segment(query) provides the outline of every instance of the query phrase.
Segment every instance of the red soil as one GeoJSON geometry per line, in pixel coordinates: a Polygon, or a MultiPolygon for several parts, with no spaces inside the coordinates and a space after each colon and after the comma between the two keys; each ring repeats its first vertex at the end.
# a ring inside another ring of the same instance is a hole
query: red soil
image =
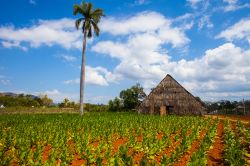
{"type": "MultiPolygon", "coordinates": [[[[170,139],[173,144],[171,145],[173,146],[171,146],[166,149],[161,153],[155,157],[155,160],[158,165],[160,164],[163,154],[166,154],[169,158],[171,154],[181,142],[182,139],[179,139],[175,141],[174,137],[179,134],[180,131],[179,131],[175,134],[171,134],[170,139]]],[[[191,131],[188,131],[186,136],[190,135],[191,131]]]]}
{"type": "Polygon", "coordinates": [[[71,164],[71,166],[76,166],[87,165],[87,160],[85,160],[81,159],[80,155],[79,154],[75,154],[77,155],[74,155],[74,158],[71,164]]]}
{"type": "Polygon", "coordinates": [[[217,118],[222,119],[222,120],[227,119],[231,121],[235,121],[234,122],[238,120],[242,121],[244,123],[249,123],[250,121],[250,115],[244,115],[246,116],[240,115],[205,115],[205,117],[217,118]]]}
{"type": "MultiPolygon", "coordinates": [[[[140,153],[136,153],[134,157],[134,161],[137,166],[143,157],[144,155],[144,153],[143,152],[138,152],[140,153]]],[[[163,134],[164,133],[160,132],[156,135],[157,139],[161,140],[163,138],[163,134]]],[[[142,136],[138,136],[137,139],[138,142],[142,142],[143,138],[142,136]]],[[[132,155],[133,151],[132,149],[129,149],[129,155],[132,155]]]]}
{"type": "MultiPolygon", "coordinates": [[[[74,142],[73,140],[69,140],[68,142],[69,148],[72,154],[73,152],[74,156],[72,163],[71,161],[71,166],[77,166],[86,165],[87,163],[87,161],[83,159],[82,160],[80,155],[75,153],[74,142]]],[[[94,146],[97,144],[98,146],[98,141],[97,143],[95,142],[91,144],[94,146]]]]}
{"type": "Polygon", "coordinates": [[[120,138],[118,139],[111,144],[113,144],[112,153],[115,154],[116,154],[119,149],[121,145],[125,144],[128,140],[125,138],[120,138]]]}
{"type": "Polygon", "coordinates": [[[215,141],[212,146],[213,146],[213,150],[212,148],[208,153],[208,165],[211,166],[222,166],[223,164],[223,151],[224,147],[223,140],[223,126],[222,122],[219,122],[217,129],[217,133],[215,139],[215,141]]]}
{"type": "Polygon", "coordinates": [[[44,162],[48,160],[51,149],[51,145],[49,144],[44,146],[43,155],[42,159],[43,161],[44,162]]]}
{"type": "Polygon", "coordinates": [[[157,135],[157,139],[162,140],[163,134],[164,133],[158,133],[157,135]]]}
{"type": "Polygon", "coordinates": [[[90,144],[90,145],[95,146],[93,147],[97,148],[99,144],[99,141],[95,141],[90,144]]]}
{"type": "Polygon", "coordinates": [[[206,130],[203,130],[201,133],[200,131],[199,138],[195,140],[192,144],[190,149],[186,152],[183,155],[178,161],[178,162],[175,163],[174,166],[183,166],[187,165],[187,164],[190,159],[192,155],[192,153],[194,153],[199,147],[201,142],[206,134],[206,130]]]}
{"type": "Polygon", "coordinates": [[[138,136],[137,139],[138,142],[142,142],[143,138],[142,136],[138,136]]]}
{"type": "Polygon", "coordinates": [[[18,162],[15,161],[10,164],[12,166],[19,166],[18,162]]]}
{"type": "Polygon", "coordinates": [[[157,164],[160,164],[163,154],[166,154],[169,158],[171,154],[176,148],[180,143],[181,141],[181,139],[177,140],[179,141],[174,142],[172,146],[171,146],[165,150],[160,154],[155,157],[155,160],[157,164]]]}
{"type": "Polygon", "coordinates": [[[134,157],[134,161],[137,166],[143,157],[144,155],[144,153],[143,152],[138,152],[140,153],[136,153],[134,157]]]}
{"type": "Polygon", "coordinates": [[[230,125],[231,129],[235,132],[236,132],[236,122],[231,122],[230,125]]]}

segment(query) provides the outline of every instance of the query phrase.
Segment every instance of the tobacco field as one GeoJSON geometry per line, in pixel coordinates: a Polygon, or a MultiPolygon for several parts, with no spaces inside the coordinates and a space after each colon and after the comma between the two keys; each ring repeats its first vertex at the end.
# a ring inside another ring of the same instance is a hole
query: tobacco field
{"type": "Polygon", "coordinates": [[[171,115],[162,117],[158,116],[141,115],[130,113],[88,113],[81,117],[77,114],[58,114],[24,115],[4,115],[0,116],[0,165],[87,165],[143,165],[170,165],[179,166],[186,165],[190,166],[215,165],[249,165],[250,153],[250,125],[239,121],[234,123],[224,120],[190,116],[179,116],[171,115]]]}

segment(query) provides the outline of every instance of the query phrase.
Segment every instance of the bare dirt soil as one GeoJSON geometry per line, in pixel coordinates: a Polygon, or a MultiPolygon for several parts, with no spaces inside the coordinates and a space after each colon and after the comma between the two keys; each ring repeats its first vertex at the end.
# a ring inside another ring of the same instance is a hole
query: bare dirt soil
{"type": "Polygon", "coordinates": [[[245,124],[250,122],[250,115],[244,115],[246,116],[240,115],[206,115],[203,117],[208,118],[217,118],[223,120],[229,120],[233,122],[235,122],[239,120],[243,122],[241,123],[245,123],[245,124]]]}
{"type": "Polygon", "coordinates": [[[199,136],[192,144],[190,149],[186,152],[184,154],[175,164],[174,162],[174,166],[183,166],[187,165],[187,164],[191,157],[194,152],[196,152],[199,147],[201,142],[206,134],[206,132],[208,131],[204,130],[200,132],[199,136]]]}
{"type": "Polygon", "coordinates": [[[215,140],[212,146],[214,147],[208,152],[208,166],[220,166],[224,165],[223,162],[223,151],[224,147],[223,140],[223,125],[222,120],[218,125],[217,129],[217,133],[215,139],[215,140]]]}

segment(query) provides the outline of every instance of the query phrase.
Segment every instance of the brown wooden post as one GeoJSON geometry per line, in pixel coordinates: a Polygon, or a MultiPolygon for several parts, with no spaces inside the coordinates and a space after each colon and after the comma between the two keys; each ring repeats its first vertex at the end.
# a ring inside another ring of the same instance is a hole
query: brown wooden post
{"type": "Polygon", "coordinates": [[[161,106],[160,109],[160,114],[161,116],[165,116],[166,114],[166,106],[161,106]]]}

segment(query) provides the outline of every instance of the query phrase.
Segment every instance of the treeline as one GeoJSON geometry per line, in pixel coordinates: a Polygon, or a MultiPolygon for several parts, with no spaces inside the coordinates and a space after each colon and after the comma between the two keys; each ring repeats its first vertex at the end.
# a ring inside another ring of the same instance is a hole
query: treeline
{"type": "MultiPolygon", "coordinates": [[[[79,104],[66,98],[60,103],[55,104],[52,99],[51,99],[46,95],[39,95],[39,96],[19,94],[20,95],[14,94],[4,94],[0,93],[0,108],[28,107],[33,108],[39,108],[39,107],[67,109],[78,111],[79,109],[79,104]]],[[[133,86],[120,92],[119,96],[108,102],[108,105],[99,104],[95,104],[85,103],[84,109],[88,112],[105,112],[109,111],[113,112],[130,111],[135,111],[142,101],[146,96],[144,91],[140,84],[137,84],[133,86]]],[[[236,101],[220,100],[222,101],[210,102],[203,102],[206,109],[209,114],[240,114],[238,115],[250,114],[250,100],[240,101],[236,101]]]]}
{"type": "MultiPolygon", "coordinates": [[[[54,103],[53,100],[46,95],[39,95],[39,96],[20,94],[6,93],[0,93],[0,108],[10,108],[17,109],[15,108],[21,109],[22,107],[27,108],[41,108],[39,107],[45,108],[43,107],[50,108],[56,108],[63,109],[68,110],[66,109],[73,110],[79,110],[80,104],[73,101],[71,101],[67,98],[65,98],[62,102],[58,103],[54,103]]],[[[99,104],[92,104],[86,103],[84,109],[88,112],[99,112],[108,111],[108,107],[107,105],[99,104]]]]}
{"type": "Polygon", "coordinates": [[[212,102],[205,102],[205,105],[208,113],[213,114],[237,114],[241,115],[246,114],[250,114],[250,100],[235,101],[221,100],[220,101],[212,102]]]}
{"type": "Polygon", "coordinates": [[[110,100],[108,104],[108,110],[112,112],[128,111],[132,111],[136,109],[136,107],[138,107],[142,101],[146,96],[146,95],[143,89],[140,84],[137,84],[133,86],[132,87],[121,91],[119,97],[117,97],[113,100],[110,100]]]}
{"type": "Polygon", "coordinates": [[[53,100],[51,99],[46,95],[40,95],[39,97],[31,95],[26,95],[22,94],[18,95],[5,95],[1,94],[0,97],[0,106],[3,107],[30,107],[51,106],[53,105],[53,100]]]}

